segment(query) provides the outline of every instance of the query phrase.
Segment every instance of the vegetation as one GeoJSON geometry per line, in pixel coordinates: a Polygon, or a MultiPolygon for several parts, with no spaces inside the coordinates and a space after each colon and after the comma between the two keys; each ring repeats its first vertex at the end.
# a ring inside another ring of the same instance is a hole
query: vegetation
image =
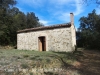
{"type": "Polygon", "coordinates": [[[17,3],[16,0],[0,0],[0,45],[16,45],[17,35],[17,31],[20,30],[28,28],[39,27],[37,26],[42,26],[39,22],[39,21],[38,17],[36,17],[34,12],[29,12],[26,14],[25,14],[18,9],[19,8],[17,8],[13,6],[17,3]]]}
{"type": "Polygon", "coordinates": [[[95,4],[99,6],[100,6],[100,0],[82,0],[82,3],[89,5],[91,4],[95,4]]]}
{"type": "MultiPolygon", "coordinates": [[[[35,74],[36,73],[46,73],[46,75],[49,73],[50,75],[52,72],[52,75],[57,73],[63,69],[66,71],[67,66],[69,66],[75,62],[76,60],[75,55],[72,54],[74,53],[67,52],[69,53],[65,52],[42,52],[34,51],[30,51],[24,50],[26,51],[20,50],[14,50],[16,49],[10,50],[0,49],[0,66],[1,70],[0,68],[1,71],[0,74],[2,74],[1,72],[6,73],[5,69],[10,70],[8,69],[12,69],[14,73],[15,71],[16,75],[20,75],[20,72],[24,72],[24,73],[23,75],[27,75],[28,74],[24,74],[27,72],[29,73],[33,73],[36,75],[38,74],[35,74]],[[32,71],[32,69],[35,70],[35,73],[32,71]],[[53,70],[56,69],[55,71],[53,70]],[[25,72],[23,71],[27,71],[25,72]]],[[[64,72],[62,71],[62,73],[66,73],[64,72]]],[[[8,70],[7,73],[9,73],[8,70]]],[[[14,75],[12,74],[11,74],[9,75],[14,75]]]]}
{"type": "Polygon", "coordinates": [[[100,43],[100,38],[99,40],[100,36],[100,15],[97,15],[95,10],[93,10],[91,14],[90,12],[87,16],[88,17],[83,17],[85,16],[81,17],[79,21],[80,21],[80,26],[77,32],[77,45],[81,47],[89,48],[94,49],[100,49],[100,45],[99,47],[100,43]]]}
{"type": "Polygon", "coordinates": [[[47,52],[31,51],[26,51],[13,49],[13,50],[4,49],[0,49],[0,74],[3,75],[32,75],[32,74],[35,75],[42,75],[40,74],[45,75],[100,75],[100,62],[99,58],[100,60],[100,54],[99,56],[100,52],[98,51],[92,51],[80,49],[78,47],[78,51],[74,52],[74,54],[69,52],[47,52]]]}
{"type": "MultiPolygon", "coordinates": [[[[0,48],[0,74],[2,75],[6,74],[6,75],[10,74],[8,75],[33,75],[33,74],[37,75],[41,74],[50,75],[88,75],[100,75],[100,54],[99,56],[100,52],[98,51],[82,51],[84,50],[78,51],[76,49],[76,51],[72,53],[68,52],[45,52],[31,51],[13,50],[1,49],[1,46],[0,48]]],[[[3,45],[16,45],[17,35],[17,31],[20,30],[28,28],[38,27],[39,26],[44,26],[40,24],[39,21],[38,17],[36,17],[34,12],[29,12],[26,14],[25,14],[17,8],[13,6],[18,2],[15,0],[0,0],[0,46],[3,45]]],[[[100,27],[100,15],[97,15],[95,10],[92,11],[92,12],[87,15],[87,17],[84,16],[80,18],[80,26],[77,32],[77,43],[78,47],[82,47],[96,49],[100,49],[100,27]]],[[[82,0],[88,4],[90,1],[94,1],[92,0],[82,0]]],[[[100,5],[100,1],[99,0],[95,0],[96,5],[97,4],[100,5]]],[[[6,47],[9,48],[9,46],[6,47]]]]}

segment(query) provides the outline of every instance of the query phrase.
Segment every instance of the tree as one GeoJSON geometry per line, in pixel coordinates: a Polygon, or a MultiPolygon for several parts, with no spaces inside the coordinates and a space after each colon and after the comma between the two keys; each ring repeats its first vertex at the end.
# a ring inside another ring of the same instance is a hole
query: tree
{"type": "Polygon", "coordinates": [[[27,28],[30,28],[37,27],[39,23],[39,21],[38,16],[37,18],[33,12],[29,12],[31,13],[27,13],[27,28]]]}
{"type": "Polygon", "coordinates": [[[99,40],[100,36],[100,15],[97,15],[95,12],[97,11],[93,10],[91,14],[90,12],[87,17],[84,17],[84,16],[80,18],[79,22],[80,20],[80,25],[78,33],[79,32],[80,32],[80,36],[79,39],[82,44],[82,46],[86,47],[87,48],[96,48],[100,49],[99,45],[100,43],[100,38],[99,40]]]}
{"type": "Polygon", "coordinates": [[[8,9],[9,8],[10,8],[17,3],[16,0],[0,0],[0,7],[8,9]]]}
{"type": "Polygon", "coordinates": [[[35,15],[36,14],[32,12],[25,14],[18,9],[19,8],[17,8],[13,6],[17,3],[16,0],[0,0],[0,45],[16,45],[17,37],[17,31],[20,30],[30,28],[41,26],[42,26],[39,22],[38,16],[37,18],[35,15]]]}
{"type": "Polygon", "coordinates": [[[84,4],[87,4],[88,5],[92,3],[98,5],[99,7],[100,3],[100,0],[82,0],[83,5],[84,4]]]}
{"type": "Polygon", "coordinates": [[[0,44],[4,45],[9,43],[10,42],[9,35],[8,26],[6,25],[8,25],[13,21],[9,20],[12,19],[7,15],[9,14],[7,14],[9,9],[13,7],[12,6],[16,4],[16,1],[14,0],[0,0],[0,44]]]}

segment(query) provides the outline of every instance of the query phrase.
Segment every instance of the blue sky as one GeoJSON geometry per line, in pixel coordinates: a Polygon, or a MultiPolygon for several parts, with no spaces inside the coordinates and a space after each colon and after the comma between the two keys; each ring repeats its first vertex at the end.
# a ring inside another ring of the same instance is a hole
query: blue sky
{"type": "Polygon", "coordinates": [[[100,12],[100,8],[96,8],[98,7],[94,4],[93,3],[89,3],[91,4],[88,6],[84,4],[79,4],[83,2],[79,2],[82,0],[17,0],[17,5],[16,5],[21,11],[25,13],[30,12],[34,12],[37,17],[39,18],[40,22],[44,24],[45,26],[49,25],[60,24],[70,22],[70,13],[73,13],[74,15],[74,23],[76,28],[80,27],[79,26],[79,21],[80,17],[84,16],[88,16],[87,15],[90,11],[91,13],[93,9],[96,9],[98,15],[100,12]]]}

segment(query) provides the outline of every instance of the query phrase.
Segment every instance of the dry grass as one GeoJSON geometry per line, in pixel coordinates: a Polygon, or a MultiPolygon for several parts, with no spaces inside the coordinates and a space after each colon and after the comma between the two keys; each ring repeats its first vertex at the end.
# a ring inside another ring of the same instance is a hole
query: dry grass
{"type": "Polygon", "coordinates": [[[17,75],[19,72],[19,75],[20,75],[20,73],[21,71],[24,75],[28,73],[34,74],[34,71],[32,70],[35,70],[35,75],[38,71],[38,73],[42,73],[48,75],[49,73],[56,74],[56,75],[59,74],[62,70],[63,72],[61,73],[64,73],[65,75],[66,71],[66,70],[68,67],[69,66],[76,60],[74,55],[72,53],[62,52],[42,52],[34,51],[30,51],[24,50],[26,51],[20,50],[15,50],[17,49],[10,50],[4,49],[0,49],[0,61],[1,73],[7,73],[11,72],[9,70],[17,75]]]}
{"type": "Polygon", "coordinates": [[[0,49],[0,75],[100,75],[100,54],[99,56],[100,52],[99,51],[91,50],[93,51],[85,50],[78,50],[78,51],[73,53],[65,52],[42,52],[34,51],[30,51],[24,50],[26,51],[21,50],[17,50],[15,49],[11,50],[10,48],[10,50],[4,49],[0,49]]]}

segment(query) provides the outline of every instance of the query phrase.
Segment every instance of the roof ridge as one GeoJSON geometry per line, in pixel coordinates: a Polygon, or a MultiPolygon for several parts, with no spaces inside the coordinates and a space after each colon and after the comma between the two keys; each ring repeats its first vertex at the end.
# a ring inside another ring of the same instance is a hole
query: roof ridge
{"type": "Polygon", "coordinates": [[[70,21],[69,23],[57,24],[49,26],[44,26],[32,28],[25,29],[17,31],[18,33],[31,31],[41,30],[48,29],[58,28],[65,27],[70,27],[71,25],[70,21]]]}

